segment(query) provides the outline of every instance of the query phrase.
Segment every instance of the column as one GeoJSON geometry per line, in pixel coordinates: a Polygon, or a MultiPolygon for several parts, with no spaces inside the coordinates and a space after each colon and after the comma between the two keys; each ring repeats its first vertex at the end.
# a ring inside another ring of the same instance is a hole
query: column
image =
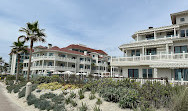
{"type": "Polygon", "coordinates": [[[166,54],[169,54],[169,44],[166,44],[166,54]]]}
{"type": "Polygon", "coordinates": [[[111,67],[111,78],[112,76],[112,65],[111,67]]]}
{"type": "Polygon", "coordinates": [[[157,37],[156,32],[156,31],[154,31],[154,38],[156,41],[156,35],[157,37]]]}
{"type": "Polygon", "coordinates": [[[176,29],[174,27],[174,37],[176,37],[176,29]]]}
{"type": "Polygon", "coordinates": [[[125,56],[125,54],[124,49],[122,49],[123,53],[124,58],[125,56]]]}
{"type": "Polygon", "coordinates": [[[145,55],[144,46],[142,48],[142,55],[144,56],[145,55]]]}
{"type": "Polygon", "coordinates": [[[56,63],[55,59],[54,62],[54,68],[55,70],[56,63]]]}
{"type": "Polygon", "coordinates": [[[138,33],[137,35],[137,43],[138,41],[138,33]]]}
{"type": "Polygon", "coordinates": [[[42,68],[44,68],[44,59],[42,62],[42,68]]]}
{"type": "Polygon", "coordinates": [[[153,78],[157,78],[158,77],[157,74],[157,68],[154,68],[154,73],[153,78]]]}

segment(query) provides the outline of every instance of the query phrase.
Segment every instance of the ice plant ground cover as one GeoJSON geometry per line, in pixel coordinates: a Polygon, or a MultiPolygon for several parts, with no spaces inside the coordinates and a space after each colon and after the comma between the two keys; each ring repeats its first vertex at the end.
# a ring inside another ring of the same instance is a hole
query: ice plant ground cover
{"type": "MultiPolygon", "coordinates": [[[[65,111],[63,110],[72,111],[77,110],[84,111],[88,111],[92,110],[97,111],[106,111],[112,107],[112,110],[136,110],[140,111],[161,110],[182,111],[187,109],[188,103],[188,91],[186,86],[175,86],[173,87],[169,84],[164,85],[158,82],[147,82],[142,85],[138,82],[134,81],[135,80],[126,79],[115,81],[112,79],[101,79],[97,80],[89,79],[86,83],[83,81],[79,82],[73,81],[65,81],[61,79],[56,76],[50,77],[40,77],[32,81],[33,85],[32,94],[26,99],[28,105],[32,105],[36,108],[43,110],[51,110],[56,111],[60,110],[65,111]]],[[[8,93],[17,93],[19,98],[24,98],[25,94],[25,84],[27,83],[22,80],[18,83],[14,85],[14,82],[9,82],[15,79],[12,77],[7,77],[10,78],[6,81],[8,93]]]]}

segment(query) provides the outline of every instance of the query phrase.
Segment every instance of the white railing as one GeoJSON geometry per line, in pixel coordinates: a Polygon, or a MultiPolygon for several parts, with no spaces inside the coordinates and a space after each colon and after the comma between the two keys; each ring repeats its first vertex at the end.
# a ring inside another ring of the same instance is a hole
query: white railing
{"type": "Polygon", "coordinates": [[[56,56],[39,56],[37,57],[32,57],[32,59],[52,59],[55,60],[53,59],[64,61],[76,62],[76,59],[69,58],[56,56]]]}
{"type": "Polygon", "coordinates": [[[166,36],[165,36],[162,38],[157,38],[156,36],[156,39],[152,39],[148,40],[147,39],[136,41],[131,41],[130,43],[143,42],[151,41],[160,40],[165,40],[177,38],[180,38],[179,34],[176,36],[172,35],[168,37],[166,36]]]}
{"type": "Polygon", "coordinates": [[[88,61],[80,60],[80,63],[86,64],[90,64],[91,62],[92,61],[88,61]]]}
{"type": "MultiPolygon", "coordinates": [[[[30,68],[33,69],[41,69],[39,70],[44,69],[50,69],[48,70],[52,69],[63,70],[70,70],[71,71],[76,69],[72,67],[68,67],[58,66],[34,66],[30,68]]],[[[24,69],[26,68],[28,67],[24,67],[24,69]]]]}
{"type": "Polygon", "coordinates": [[[112,57],[112,62],[116,62],[131,61],[142,61],[157,60],[172,60],[170,59],[174,60],[187,59],[188,59],[188,53],[183,52],[183,53],[168,54],[164,54],[150,55],[152,54],[148,55],[146,55],[142,56],[144,55],[139,56],[125,57],[112,57]]]}

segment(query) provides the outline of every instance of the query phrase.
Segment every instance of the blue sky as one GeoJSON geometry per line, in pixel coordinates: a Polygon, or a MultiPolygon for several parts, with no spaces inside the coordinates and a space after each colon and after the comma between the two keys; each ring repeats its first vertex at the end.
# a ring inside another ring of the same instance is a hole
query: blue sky
{"type": "MultiPolygon", "coordinates": [[[[44,28],[47,35],[47,42],[42,45],[46,45],[49,43],[60,47],[64,47],[70,44],[83,44],[89,47],[103,50],[107,52],[110,56],[122,56],[123,54],[119,51],[118,46],[133,41],[131,35],[135,32],[139,30],[146,29],[150,26],[157,27],[162,26],[171,25],[170,13],[179,12],[179,11],[188,10],[188,0],[0,0],[0,55],[8,62],[9,58],[8,53],[9,55],[11,49],[10,47],[14,41],[16,41],[18,36],[21,35],[18,31],[21,27],[25,27],[26,22],[32,22],[38,20],[40,25],[40,28],[44,28]]],[[[41,43],[37,43],[34,45],[38,45],[41,43]]]]}

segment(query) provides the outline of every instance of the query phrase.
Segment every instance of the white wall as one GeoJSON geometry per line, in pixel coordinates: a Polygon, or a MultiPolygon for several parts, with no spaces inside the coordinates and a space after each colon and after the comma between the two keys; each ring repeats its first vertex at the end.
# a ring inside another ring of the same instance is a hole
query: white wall
{"type": "Polygon", "coordinates": [[[176,24],[179,24],[188,23],[188,15],[180,15],[176,16],[176,24]],[[186,20],[184,22],[180,22],[180,18],[184,18],[186,20]]]}
{"type": "Polygon", "coordinates": [[[168,79],[171,79],[171,75],[172,71],[171,73],[172,69],[162,68],[161,69],[157,69],[157,75],[158,73],[157,77],[159,78],[164,77],[168,77],[168,79]]]}

